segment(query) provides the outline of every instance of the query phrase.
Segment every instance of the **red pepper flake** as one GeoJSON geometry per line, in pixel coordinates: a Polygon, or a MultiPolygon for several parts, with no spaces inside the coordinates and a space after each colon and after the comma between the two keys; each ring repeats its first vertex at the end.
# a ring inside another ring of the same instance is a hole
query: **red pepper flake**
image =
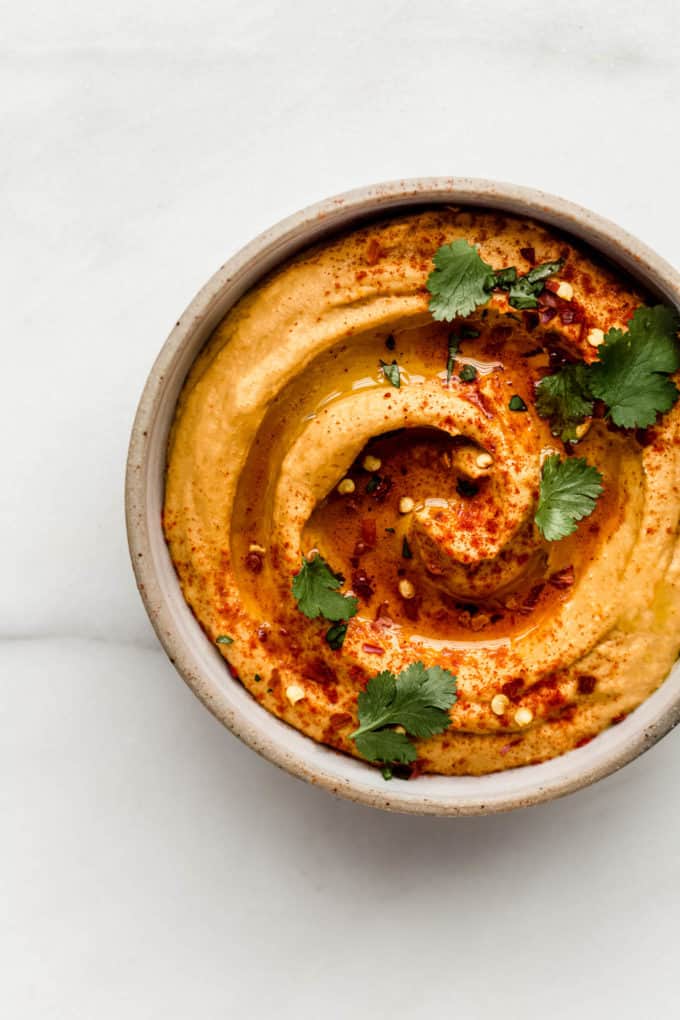
{"type": "Polygon", "coordinates": [[[541,582],[533,586],[528,593],[518,611],[523,615],[527,615],[532,612],[538,603],[541,595],[545,587],[545,583],[541,582]]]}
{"type": "Polygon", "coordinates": [[[626,717],[628,713],[626,712],[622,712],[616,716],[612,718],[611,723],[613,725],[617,725],[621,723],[626,717]]]}
{"type": "Polygon", "coordinates": [[[577,741],[574,747],[579,748],[585,746],[595,738],[591,735],[592,736],[586,736],[577,741]]]}
{"type": "Polygon", "coordinates": [[[575,581],[575,573],[573,565],[568,566],[548,576],[548,584],[559,590],[567,589],[573,585],[575,581]]]}
{"type": "Polygon", "coordinates": [[[392,488],[392,481],[390,477],[384,475],[380,480],[374,492],[375,499],[379,502],[384,502],[392,488]]]}
{"type": "Polygon", "coordinates": [[[500,754],[505,755],[510,751],[512,747],[516,746],[522,742],[522,738],[517,738],[519,739],[514,740],[507,744],[500,750],[500,754]]]}
{"type": "MultiPolygon", "coordinates": [[[[377,540],[377,527],[375,518],[365,518],[361,520],[361,541],[368,547],[375,547],[377,540]]],[[[357,543],[355,550],[355,555],[360,555],[363,553],[356,551],[360,543],[357,543]]]]}
{"type": "Polygon", "coordinates": [[[502,685],[501,689],[502,693],[508,697],[510,701],[517,702],[520,698],[525,686],[524,680],[520,677],[506,683],[502,685]]]}
{"type": "Polygon", "coordinates": [[[595,689],[597,679],[594,675],[582,674],[577,677],[578,692],[583,695],[591,695],[595,689]]]}
{"type": "Polygon", "coordinates": [[[377,239],[372,236],[368,243],[365,255],[365,260],[367,264],[372,266],[376,264],[384,253],[377,239]]]}
{"type": "Polygon", "coordinates": [[[408,620],[417,621],[419,618],[419,612],[422,601],[422,596],[416,596],[409,600],[403,599],[402,602],[403,611],[408,620]]]}
{"type": "Polygon", "coordinates": [[[382,655],[385,653],[385,649],[381,646],[369,643],[364,643],[362,646],[363,651],[369,654],[382,655]]]}
{"type": "Polygon", "coordinates": [[[262,556],[258,553],[253,551],[248,553],[245,558],[245,565],[248,570],[256,574],[261,572],[263,565],[263,561],[262,556]]]}
{"type": "Polygon", "coordinates": [[[339,729],[351,723],[352,721],[352,717],[350,713],[344,712],[338,712],[331,715],[328,722],[329,727],[333,730],[339,729]]]}
{"type": "Polygon", "coordinates": [[[394,623],[389,615],[389,601],[384,601],[379,604],[376,611],[375,618],[376,622],[379,622],[386,626],[390,626],[394,623]]]}
{"type": "Polygon", "coordinates": [[[365,570],[361,569],[357,569],[352,572],[351,579],[352,588],[357,595],[367,602],[369,602],[374,592],[370,579],[365,570]]]}

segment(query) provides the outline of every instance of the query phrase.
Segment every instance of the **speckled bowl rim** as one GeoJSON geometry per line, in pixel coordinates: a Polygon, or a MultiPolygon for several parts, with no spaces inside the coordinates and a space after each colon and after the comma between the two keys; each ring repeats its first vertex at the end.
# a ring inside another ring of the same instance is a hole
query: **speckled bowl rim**
{"type": "Polygon", "coordinates": [[[152,624],[172,663],[193,691],[222,723],[254,750],[288,772],[347,799],[381,809],[426,815],[462,815],[490,813],[531,805],[570,793],[614,772],[653,745],[680,721],[680,663],[676,664],[662,686],[619,725],[605,731],[587,745],[547,762],[480,777],[423,776],[411,781],[385,781],[378,770],[313,741],[265,711],[230,674],[223,658],[207,639],[183,598],[162,533],[161,513],[167,440],[177,398],[190,366],[216,325],[240,296],[272,268],[296,252],[369,216],[421,205],[447,204],[484,206],[530,216],[574,235],[612,259],[669,304],[680,306],[680,274],[644,244],[609,221],[571,202],[530,188],[480,179],[439,177],[388,182],[353,190],[314,204],[266,230],[225,263],[202,288],[175,325],[153,365],[140,400],[131,435],[126,476],[126,516],[129,546],[138,587],[152,624]]]}

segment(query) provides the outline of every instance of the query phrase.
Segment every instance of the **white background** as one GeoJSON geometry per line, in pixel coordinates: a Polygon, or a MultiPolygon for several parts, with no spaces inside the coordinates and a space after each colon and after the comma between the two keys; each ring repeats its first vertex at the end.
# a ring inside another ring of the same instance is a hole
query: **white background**
{"type": "Polygon", "coordinates": [[[506,816],[450,821],[384,815],[338,801],[275,770],[221,728],[182,684],[155,641],[131,579],[123,527],[123,471],[129,428],[146,372],[179,312],[223,260],[265,227],[303,205],[349,187],[407,175],[478,175],[537,186],[590,206],[639,235],[672,262],[680,263],[678,208],[680,8],[675,0],[620,3],[457,0],[178,2],[17,1],[0,3],[2,350],[0,533],[0,1009],[10,1020],[275,1017],[635,1018],[679,1015],[680,735],[672,735],[622,773],[566,800],[506,816]]]}

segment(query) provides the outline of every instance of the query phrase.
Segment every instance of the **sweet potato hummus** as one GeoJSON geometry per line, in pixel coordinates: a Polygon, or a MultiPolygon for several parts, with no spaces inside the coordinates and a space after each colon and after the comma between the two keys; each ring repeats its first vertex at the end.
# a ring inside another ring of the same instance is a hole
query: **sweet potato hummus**
{"type": "Polygon", "coordinates": [[[539,762],[579,747],[635,709],[661,683],[680,651],[678,403],[647,430],[617,430],[597,411],[580,429],[577,453],[599,468],[605,487],[594,511],[570,536],[548,543],[534,524],[542,464],[551,453],[574,456],[535,409],[535,385],[564,357],[593,362],[603,331],[624,326],[644,299],[627,280],[572,241],[534,222],[490,212],[444,209],[408,215],[365,227],[301,254],[247,294],[223,320],[194,366],[181,395],[170,443],[164,511],[164,531],[186,600],[241,682],[263,707],[316,740],[356,756],[357,696],[380,670],[397,674],[412,662],[441,666],[457,677],[457,696],[446,731],[418,742],[417,772],[479,774],[539,762]],[[462,338],[449,369],[451,324],[432,320],[425,284],[438,247],[465,237],[494,268],[513,265],[522,273],[550,259],[564,260],[536,310],[515,310],[503,292],[493,292],[487,305],[455,324],[462,338]],[[342,580],[341,592],[359,599],[340,648],[328,643],[329,619],[309,619],[299,609],[290,587],[303,559],[318,552],[342,580]],[[399,366],[399,387],[391,382],[382,364],[399,366]]]}

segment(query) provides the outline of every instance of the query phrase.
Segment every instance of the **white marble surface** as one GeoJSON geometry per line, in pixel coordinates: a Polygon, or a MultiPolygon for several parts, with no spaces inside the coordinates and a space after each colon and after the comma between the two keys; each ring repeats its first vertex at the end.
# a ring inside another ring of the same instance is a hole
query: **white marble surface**
{"type": "Polygon", "coordinates": [[[452,822],[383,815],[337,801],[276,771],[222,730],[181,683],[154,640],[131,579],[123,529],[122,482],[129,426],[147,370],[176,315],[224,258],[269,224],[310,201],[361,183],[426,173],[488,176],[539,186],[590,206],[637,233],[671,261],[680,263],[677,205],[680,10],[674,0],[560,4],[438,0],[328,3],[272,0],[94,4],[89,0],[1,2],[0,102],[4,384],[0,408],[4,484],[0,491],[3,583],[0,587],[0,957],[2,1014],[13,1019],[381,1017],[539,1018],[676,1016],[680,1008],[677,961],[680,738],[676,733],[619,775],[569,799],[509,816],[452,822]]]}

